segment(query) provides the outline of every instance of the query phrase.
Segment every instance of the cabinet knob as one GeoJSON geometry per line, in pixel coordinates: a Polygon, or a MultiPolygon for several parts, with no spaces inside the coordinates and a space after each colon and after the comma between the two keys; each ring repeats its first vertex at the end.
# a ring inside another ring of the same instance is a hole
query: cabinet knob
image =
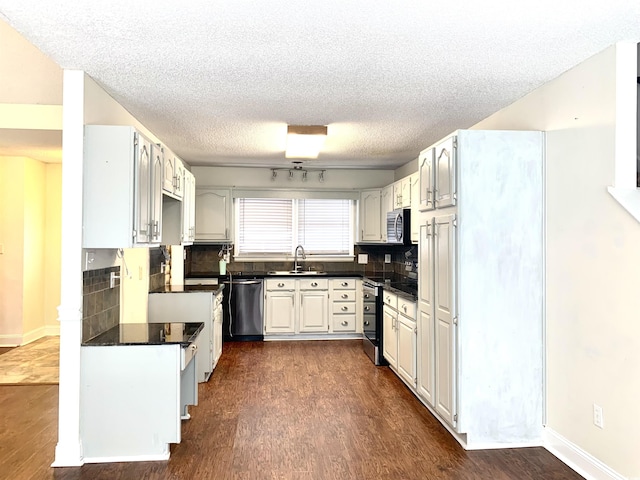
{"type": "Polygon", "coordinates": [[[346,287],[348,286],[348,282],[343,282],[342,281],[341,286],[346,287]]]}
{"type": "Polygon", "coordinates": [[[317,287],[318,285],[318,283],[316,282],[312,282],[311,285],[313,287],[317,287]]]}
{"type": "Polygon", "coordinates": [[[281,288],[285,286],[284,283],[278,283],[278,284],[277,286],[281,288]]]}
{"type": "Polygon", "coordinates": [[[347,311],[348,309],[348,307],[346,306],[342,306],[341,309],[343,311],[347,311]]]}
{"type": "Polygon", "coordinates": [[[367,292],[366,294],[365,292],[364,297],[366,299],[370,298],[370,296],[367,292]]]}
{"type": "Polygon", "coordinates": [[[370,307],[369,306],[365,306],[364,309],[364,311],[370,311],[370,307]]]}
{"type": "Polygon", "coordinates": [[[348,295],[347,294],[343,294],[342,293],[341,298],[346,299],[348,298],[348,295]]]}
{"type": "Polygon", "coordinates": [[[341,323],[342,326],[347,326],[348,324],[349,323],[345,320],[344,319],[341,323]]]}
{"type": "Polygon", "coordinates": [[[369,326],[370,324],[370,322],[368,321],[364,321],[364,326],[369,326]]]}

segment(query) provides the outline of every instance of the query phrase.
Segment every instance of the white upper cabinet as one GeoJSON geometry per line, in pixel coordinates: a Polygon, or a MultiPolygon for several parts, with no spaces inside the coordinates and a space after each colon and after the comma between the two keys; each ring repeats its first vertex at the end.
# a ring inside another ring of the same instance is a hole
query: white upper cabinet
{"type": "Polygon", "coordinates": [[[196,188],[195,201],[195,241],[231,241],[232,236],[231,221],[231,193],[229,189],[223,189],[203,187],[204,188],[196,188]]]}
{"type": "Polygon", "coordinates": [[[411,224],[411,242],[418,245],[420,233],[420,206],[419,202],[420,184],[420,173],[415,173],[409,176],[411,193],[411,216],[410,220],[411,224]]]}
{"type": "Polygon", "coordinates": [[[360,210],[360,242],[373,242],[377,243],[382,241],[382,237],[381,208],[381,189],[363,190],[360,195],[360,202],[359,206],[360,210]]]}
{"type": "Polygon", "coordinates": [[[419,165],[420,186],[419,195],[419,206],[421,211],[433,210],[436,207],[434,202],[435,196],[434,192],[435,186],[434,152],[436,150],[432,147],[421,152],[418,159],[419,165]]]}
{"type": "Polygon", "coordinates": [[[393,183],[393,209],[411,208],[411,191],[410,176],[408,176],[393,183]]]}
{"type": "Polygon", "coordinates": [[[161,242],[162,222],[162,156],[148,139],[130,126],[106,126],[90,125],[85,127],[85,140],[83,182],[83,248],[124,248],[157,244],[161,242]]]}
{"type": "Polygon", "coordinates": [[[182,207],[182,244],[191,244],[195,239],[195,177],[191,172],[185,169],[184,172],[184,187],[182,207]]]}
{"type": "Polygon", "coordinates": [[[165,193],[179,199],[182,199],[184,194],[184,173],[185,171],[183,163],[170,149],[164,147],[163,150],[164,154],[163,165],[163,177],[162,188],[165,193]]]}
{"type": "Polygon", "coordinates": [[[381,190],[381,207],[380,211],[381,217],[381,225],[382,241],[385,242],[387,241],[387,213],[394,210],[394,191],[393,184],[391,184],[382,189],[381,190]]]}
{"type": "Polygon", "coordinates": [[[456,154],[457,140],[455,136],[451,136],[446,139],[435,146],[435,201],[437,209],[455,205],[457,196],[456,187],[456,154]]]}

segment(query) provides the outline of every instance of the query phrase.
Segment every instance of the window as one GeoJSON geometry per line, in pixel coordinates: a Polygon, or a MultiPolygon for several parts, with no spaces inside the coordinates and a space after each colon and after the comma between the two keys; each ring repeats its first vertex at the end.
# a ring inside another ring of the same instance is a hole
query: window
{"type": "Polygon", "coordinates": [[[344,199],[291,199],[269,198],[238,198],[238,233],[236,247],[236,256],[268,256],[277,257],[293,255],[296,245],[302,245],[307,255],[330,256],[342,256],[353,255],[353,201],[344,199]]]}

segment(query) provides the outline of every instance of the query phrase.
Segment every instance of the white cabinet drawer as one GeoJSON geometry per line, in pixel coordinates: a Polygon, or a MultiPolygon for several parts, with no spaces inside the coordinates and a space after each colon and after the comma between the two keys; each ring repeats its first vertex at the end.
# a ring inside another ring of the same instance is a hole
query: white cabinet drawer
{"type": "Polygon", "coordinates": [[[350,314],[348,315],[333,315],[333,332],[354,332],[356,329],[356,314],[350,314]]]}
{"type": "Polygon", "coordinates": [[[332,284],[332,288],[335,290],[343,290],[341,289],[350,290],[354,290],[356,287],[356,279],[352,278],[337,278],[331,280],[332,284]]]}
{"type": "Polygon", "coordinates": [[[295,279],[279,278],[277,279],[270,279],[266,280],[266,289],[271,291],[284,290],[291,290],[291,291],[295,290],[296,281],[295,279]]]}
{"type": "Polygon", "coordinates": [[[332,305],[332,314],[356,314],[356,306],[355,302],[334,302],[332,305]]]}
{"type": "Polygon", "coordinates": [[[417,311],[416,303],[408,300],[403,299],[402,297],[397,297],[397,308],[398,312],[411,319],[416,320],[416,309],[417,311]]]}
{"type": "Polygon", "coordinates": [[[328,290],[328,279],[299,279],[300,285],[300,290],[328,290]]]}
{"type": "Polygon", "coordinates": [[[384,290],[383,293],[383,298],[384,304],[389,306],[392,308],[397,310],[398,300],[398,299],[397,295],[386,290],[384,290]]]}
{"type": "Polygon", "coordinates": [[[351,291],[352,290],[340,290],[342,291],[335,292],[332,297],[333,302],[334,301],[343,302],[354,302],[356,299],[356,294],[355,290],[351,291]]]}

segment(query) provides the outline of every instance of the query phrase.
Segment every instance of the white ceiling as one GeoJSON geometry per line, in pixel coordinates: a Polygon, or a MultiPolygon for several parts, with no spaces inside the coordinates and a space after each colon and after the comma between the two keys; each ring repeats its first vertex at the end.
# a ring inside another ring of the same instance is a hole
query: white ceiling
{"type": "Polygon", "coordinates": [[[120,103],[191,165],[289,165],[284,155],[286,124],[328,124],[329,136],[319,159],[311,162],[314,166],[395,168],[417,158],[418,152],[457,128],[467,128],[619,40],[640,41],[640,2],[636,0],[579,0],[523,2],[515,0],[439,0],[425,1],[329,0],[293,1],[199,0],[184,3],[167,0],[88,2],[65,0],[0,0],[0,16],[63,68],[82,69],[99,82],[120,103]]]}

